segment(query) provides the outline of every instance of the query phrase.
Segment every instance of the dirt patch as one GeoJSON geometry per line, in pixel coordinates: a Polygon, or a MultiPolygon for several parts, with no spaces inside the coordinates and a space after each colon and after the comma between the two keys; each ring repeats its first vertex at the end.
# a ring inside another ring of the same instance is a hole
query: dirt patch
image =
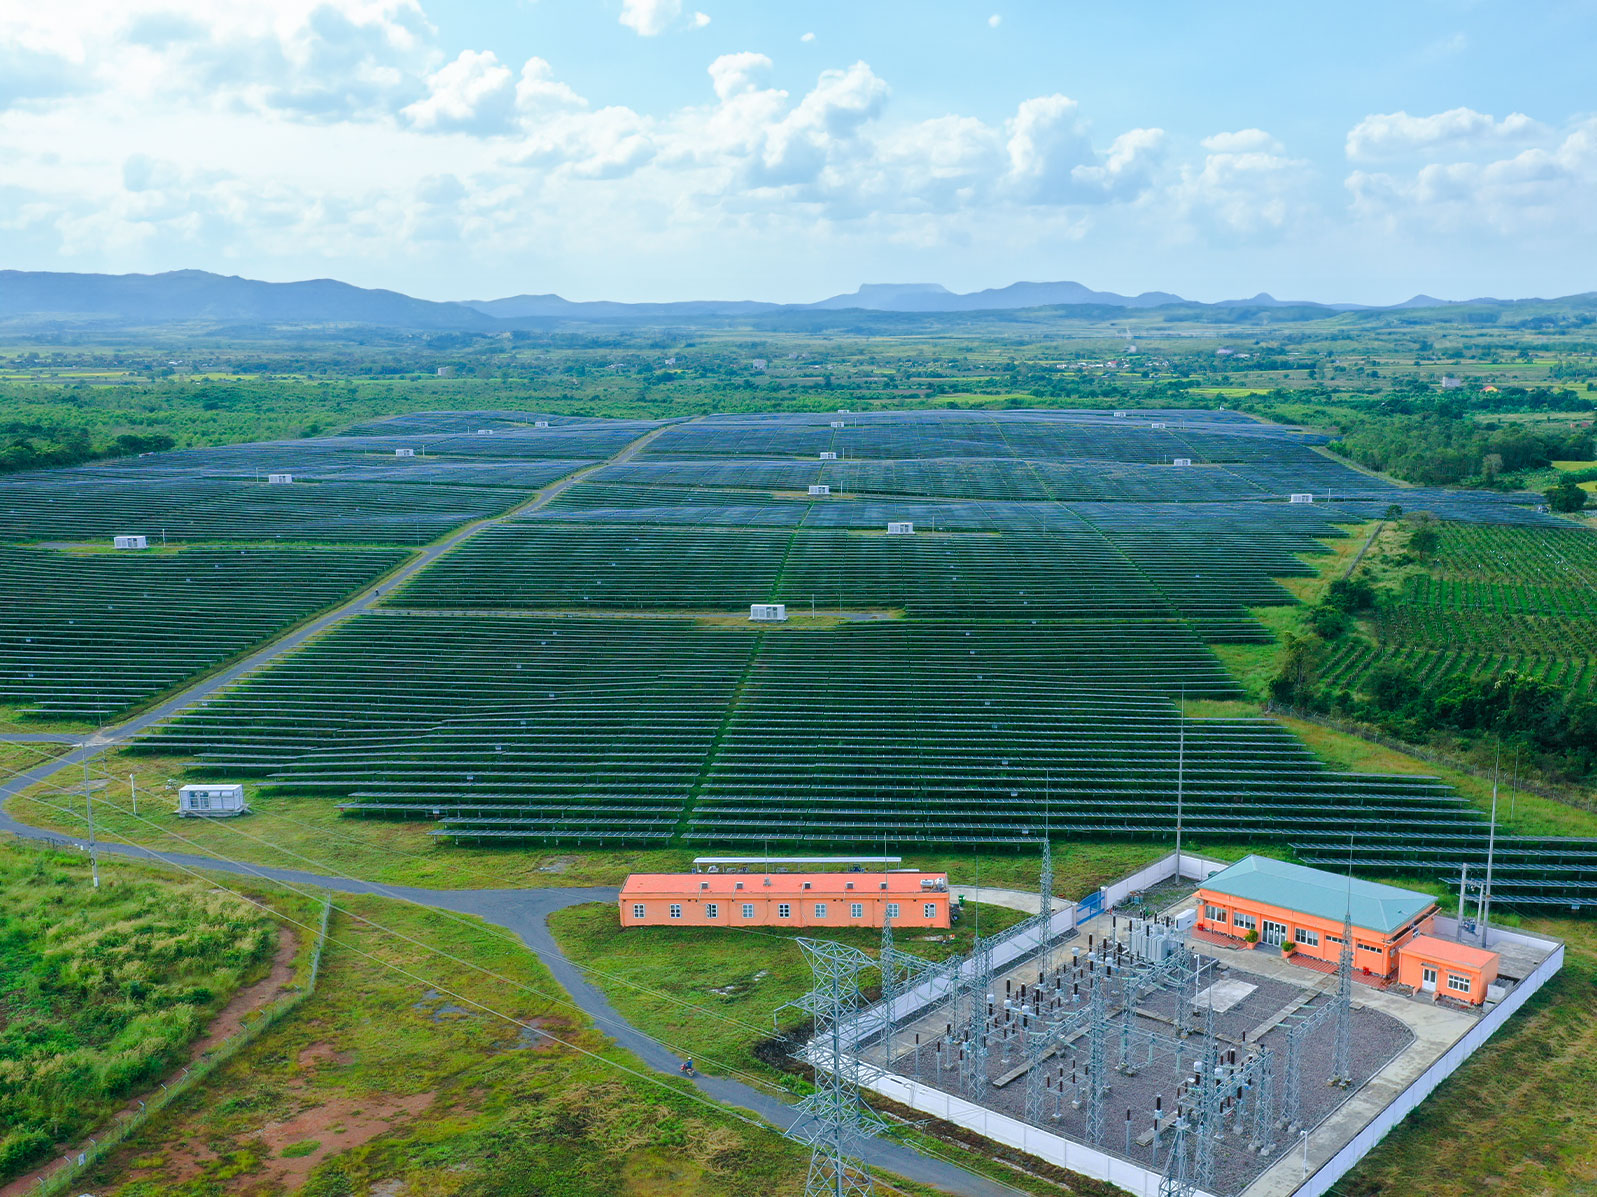
{"type": "Polygon", "coordinates": [[[344,1066],[353,1063],[355,1058],[352,1052],[335,1050],[330,1043],[319,1042],[299,1051],[297,1058],[297,1063],[300,1070],[306,1072],[315,1072],[328,1065],[344,1066]]]}
{"type": "Polygon", "coordinates": [[[270,1150],[270,1157],[263,1163],[261,1179],[296,1190],[322,1160],[363,1144],[388,1131],[402,1121],[417,1116],[431,1106],[436,1095],[430,1092],[407,1097],[376,1095],[359,1098],[337,1097],[282,1121],[265,1125],[258,1136],[270,1150]],[[283,1150],[312,1142],[318,1146],[302,1154],[283,1156],[283,1150]]]}
{"type": "Polygon", "coordinates": [[[242,1027],[245,1017],[269,1005],[288,991],[292,985],[295,959],[300,945],[299,935],[288,928],[280,927],[278,947],[267,975],[253,985],[240,989],[212,1021],[205,1034],[190,1053],[191,1060],[214,1048],[237,1033],[242,1027]]]}

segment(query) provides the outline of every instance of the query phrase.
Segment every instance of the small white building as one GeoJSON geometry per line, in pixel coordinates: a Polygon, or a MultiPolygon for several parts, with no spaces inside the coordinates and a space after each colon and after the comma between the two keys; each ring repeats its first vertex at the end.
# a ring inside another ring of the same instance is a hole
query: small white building
{"type": "Polygon", "coordinates": [[[269,473],[268,478],[268,484],[292,484],[295,476],[291,473],[269,473]]]}
{"type": "Polygon", "coordinates": [[[235,783],[201,783],[180,786],[178,814],[182,817],[231,817],[248,812],[243,785],[235,783]]]}
{"type": "Polygon", "coordinates": [[[550,421],[546,420],[536,420],[533,426],[537,429],[546,429],[551,426],[550,421]]]}
{"type": "Polygon", "coordinates": [[[395,456],[401,458],[415,457],[415,450],[412,448],[397,448],[395,451],[395,456]]]}
{"type": "Polygon", "coordinates": [[[768,622],[783,622],[787,620],[785,604],[767,603],[751,604],[749,619],[753,621],[768,622]]]}
{"type": "Polygon", "coordinates": [[[1152,422],[1150,426],[1153,429],[1161,430],[1167,427],[1166,423],[1162,422],[1152,422]]]}
{"type": "Polygon", "coordinates": [[[834,451],[822,451],[819,455],[820,460],[825,461],[833,461],[838,460],[838,454],[834,451]]]}
{"type": "Polygon", "coordinates": [[[1295,504],[1312,504],[1314,500],[1313,493],[1291,493],[1289,502],[1295,504]]]}
{"type": "Polygon", "coordinates": [[[827,496],[831,493],[829,484],[821,484],[817,485],[811,485],[807,488],[810,496],[827,496]]]}
{"type": "Polygon", "coordinates": [[[832,420],[829,426],[833,429],[841,429],[845,427],[845,421],[839,420],[832,420]]]}
{"type": "Polygon", "coordinates": [[[838,414],[843,415],[853,414],[852,413],[851,409],[837,409],[838,414]]]}
{"type": "Polygon", "coordinates": [[[488,436],[493,434],[493,430],[486,428],[480,428],[476,430],[476,434],[480,436],[488,436]]]}
{"type": "Polygon", "coordinates": [[[118,535],[113,538],[114,548],[120,550],[142,550],[148,547],[147,537],[142,534],[130,534],[128,535],[118,535]]]}
{"type": "Polygon", "coordinates": [[[1113,415],[1117,418],[1127,418],[1128,412],[1124,410],[1114,410],[1113,415]]]}
{"type": "Polygon", "coordinates": [[[1171,463],[1175,466],[1191,466],[1193,460],[1189,458],[1174,458],[1171,463]]]}
{"type": "Polygon", "coordinates": [[[892,521],[887,524],[886,531],[888,535],[908,535],[914,533],[914,524],[910,521],[892,521]]]}

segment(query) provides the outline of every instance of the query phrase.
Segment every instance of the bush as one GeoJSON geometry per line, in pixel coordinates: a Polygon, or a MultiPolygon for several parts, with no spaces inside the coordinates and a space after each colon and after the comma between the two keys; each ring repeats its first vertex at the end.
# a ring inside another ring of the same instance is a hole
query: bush
{"type": "Polygon", "coordinates": [[[1573,481],[1566,480],[1560,482],[1544,492],[1547,504],[1552,511],[1563,513],[1571,513],[1580,511],[1586,506],[1589,494],[1573,481]]]}
{"type": "Polygon", "coordinates": [[[1257,942],[1259,937],[1256,929],[1248,929],[1243,938],[1247,943],[1252,944],[1257,942]]]}

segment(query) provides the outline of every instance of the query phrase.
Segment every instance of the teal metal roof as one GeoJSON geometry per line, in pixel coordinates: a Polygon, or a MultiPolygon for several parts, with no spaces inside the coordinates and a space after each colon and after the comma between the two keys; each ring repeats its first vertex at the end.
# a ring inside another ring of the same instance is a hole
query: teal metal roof
{"type": "Polygon", "coordinates": [[[1435,902],[1426,894],[1255,855],[1251,855],[1213,875],[1200,886],[1205,890],[1268,904],[1340,922],[1350,907],[1353,926],[1385,934],[1393,933],[1435,902]]]}

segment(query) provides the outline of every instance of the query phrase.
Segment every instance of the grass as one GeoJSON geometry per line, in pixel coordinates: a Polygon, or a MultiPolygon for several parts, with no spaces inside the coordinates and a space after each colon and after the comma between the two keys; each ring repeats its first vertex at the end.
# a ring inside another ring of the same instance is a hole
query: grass
{"type": "Polygon", "coordinates": [[[1335,1189],[1343,1197],[1408,1197],[1413,1194],[1493,1193],[1499,1197],[1540,1197],[1597,1192],[1597,1048],[1597,925],[1565,920],[1525,920],[1526,930],[1566,939],[1566,966],[1514,1018],[1384,1139],[1335,1189]]]}
{"type": "Polygon", "coordinates": [[[368,1192],[376,1185],[462,1197],[640,1197],[657,1194],[716,1197],[753,1192],[785,1195],[802,1193],[808,1155],[799,1146],[696,1101],[677,1081],[650,1083],[621,1070],[640,1067],[564,1007],[552,978],[518,942],[479,923],[376,898],[346,898],[339,906],[496,973],[502,980],[422,950],[347,914],[335,913],[317,994],[221,1070],[212,1085],[177,1102],[85,1181],[99,1193],[122,1197],[203,1197],[223,1191],[269,1194],[291,1190],[317,1197],[368,1192]],[[561,1038],[558,1044],[474,1006],[473,1001],[561,1038]]]}
{"type": "MultiPolygon", "coordinates": [[[[597,903],[564,909],[550,918],[550,927],[563,951],[585,970],[623,1017],[693,1060],[703,1071],[792,1084],[793,1077],[759,1055],[755,1050],[781,1026],[790,1027],[804,1021],[797,1010],[778,1011],[810,990],[812,977],[795,940],[811,932],[770,928],[733,929],[648,927],[621,930],[613,903],[597,903]]],[[[968,951],[974,938],[975,904],[965,903],[966,915],[952,932],[920,936],[901,932],[894,941],[901,949],[937,960],[968,951]]],[[[877,955],[881,941],[880,931],[863,929],[827,929],[825,938],[877,955]]],[[[1024,919],[1026,915],[1000,907],[982,906],[979,913],[982,935],[994,934],[1024,919]]]]}
{"type": "Polygon", "coordinates": [[[124,1100],[180,1064],[188,1047],[241,984],[262,972],[278,941],[270,920],[255,907],[197,882],[150,875],[108,862],[95,889],[88,862],[78,855],[13,842],[0,849],[0,1183],[51,1157],[53,1144],[87,1135],[124,1100]]]}

